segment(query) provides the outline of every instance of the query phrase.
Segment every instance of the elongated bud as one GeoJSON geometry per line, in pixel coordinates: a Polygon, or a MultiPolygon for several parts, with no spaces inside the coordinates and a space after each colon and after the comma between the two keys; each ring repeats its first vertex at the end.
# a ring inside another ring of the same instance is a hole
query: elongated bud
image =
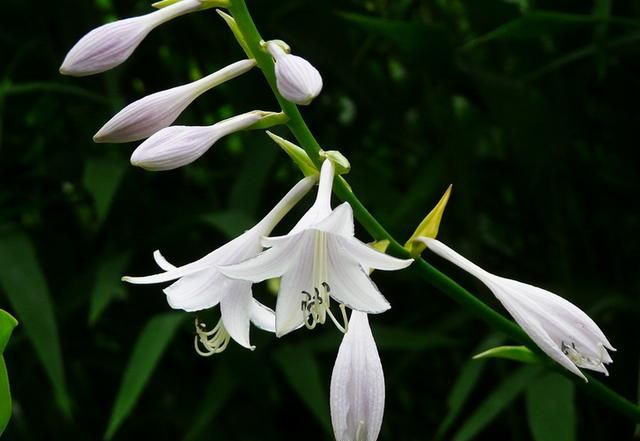
{"type": "Polygon", "coordinates": [[[190,103],[207,90],[244,73],[255,66],[255,60],[241,60],[201,79],[188,84],[176,87],[149,95],[128,105],[108,121],[94,136],[94,141],[100,143],[118,143],[134,141],[146,138],[160,130],[171,125],[190,103]]]}
{"type": "Polygon", "coordinates": [[[91,31],[79,40],[76,44],[68,53],[60,68],[60,73],[73,76],[86,76],[103,72],[117,66],[125,61],[151,30],[163,23],[181,15],[201,9],[202,5],[201,0],[183,0],[164,8],[145,15],[112,22],[99,27],[91,31]]]}
{"type": "Polygon", "coordinates": [[[271,112],[253,111],[224,120],[210,126],[171,126],[157,132],[140,145],[133,153],[130,160],[131,164],[152,171],[162,171],[174,169],[191,163],[201,156],[219,139],[234,132],[248,128],[262,119],[272,114],[271,112]]]}
{"type": "Polygon", "coordinates": [[[422,241],[416,239],[420,237],[425,237],[435,239],[437,236],[442,218],[451,193],[452,187],[450,184],[449,186],[437,204],[428,214],[419,225],[411,237],[406,243],[404,247],[414,256],[420,255],[426,247],[426,244],[422,241]]]}
{"type": "Polygon", "coordinates": [[[354,310],[349,321],[348,329],[340,346],[332,374],[330,390],[330,402],[331,418],[336,441],[375,441],[378,436],[383,419],[385,396],[384,374],[374,339],[368,321],[367,314],[354,310]]]}
{"type": "Polygon", "coordinates": [[[273,40],[266,43],[266,49],[274,59],[275,63],[275,69],[278,91],[285,99],[296,104],[303,105],[308,105],[321,91],[323,84],[321,75],[308,61],[300,57],[288,53],[288,46],[281,41],[273,40]]]}

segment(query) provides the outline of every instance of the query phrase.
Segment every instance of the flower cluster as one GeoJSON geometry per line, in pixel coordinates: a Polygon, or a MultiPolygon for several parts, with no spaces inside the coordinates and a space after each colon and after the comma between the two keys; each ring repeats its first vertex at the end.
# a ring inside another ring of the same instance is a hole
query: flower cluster
{"type": "MultiPolygon", "coordinates": [[[[414,259],[399,259],[380,252],[355,238],[352,208],[347,202],[332,209],[331,198],[335,174],[348,170],[348,161],[338,152],[326,152],[319,172],[303,151],[300,156],[305,164],[307,177],[298,182],[264,218],[246,232],[194,262],[179,266],[169,263],[158,250],[152,253],[161,273],[139,277],[124,276],[123,281],[135,284],[171,283],[163,290],[171,308],[194,312],[220,306],[220,320],[211,330],[196,317],[194,345],[198,354],[208,356],[224,351],[231,339],[247,349],[255,349],[250,340],[250,324],[281,337],[301,327],[312,329],[330,319],[345,336],[338,355],[331,384],[331,411],[337,437],[341,440],[376,439],[380,428],[384,406],[384,382],[381,364],[366,316],[386,311],[390,305],[367,273],[372,269],[398,270],[409,266],[414,259]],[[267,237],[284,217],[318,182],[316,201],[286,235],[267,237]],[[281,279],[275,310],[253,298],[252,284],[274,278],[281,279]],[[338,317],[332,310],[332,301],[337,302],[338,317]],[[363,369],[367,371],[364,383],[359,380],[363,369]],[[346,308],[353,309],[349,323],[346,308]]],[[[131,164],[152,171],[170,170],[190,164],[207,152],[222,137],[241,130],[262,129],[286,122],[286,114],[256,110],[234,116],[209,126],[172,125],[193,101],[209,90],[252,69],[257,63],[241,38],[236,36],[250,58],[235,62],[198,80],[148,95],[128,105],[103,125],[94,136],[95,143],[114,143],[143,141],[131,155],[131,164]]],[[[76,77],[96,74],[118,66],[128,58],[149,32],[168,20],[190,13],[228,4],[227,0],[180,0],[160,2],[161,9],[148,14],[106,24],[88,33],[69,51],[59,71],[76,77]]],[[[261,43],[261,49],[272,57],[277,89],[283,99],[298,105],[308,105],[321,91],[323,83],[320,74],[308,61],[291,53],[290,47],[280,39],[261,43]]],[[[296,145],[270,134],[289,154],[296,145]]],[[[237,35],[237,27],[232,16],[218,12],[237,35]]]]}
{"type": "MultiPolygon", "coordinates": [[[[385,389],[382,366],[367,316],[387,311],[390,305],[370,277],[372,270],[401,270],[414,261],[392,257],[355,238],[353,211],[348,201],[332,209],[331,200],[335,175],[347,170],[350,164],[338,151],[320,152],[315,161],[293,143],[267,132],[297,163],[306,175],[253,228],[194,262],[179,266],[169,263],[158,250],[153,255],[161,273],[139,277],[124,276],[122,280],[135,284],[172,283],[163,290],[171,308],[192,312],[220,307],[220,319],[212,329],[195,318],[194,350],[205,357],[224,351],[231,339],[247,349],[255,349],[250,340],[250,324],[281,337],[302,327],[312,329],[330,319],[344,335],[331,378],[331,416],[337,441],[376,441],[384,412],[385,389]],[[290,210],[318,183],[315,202],[286,235],[269,236],[290,210]],[[275,277],[281,280],[274,310],[253,298],[252,285],[275,277]],[[315,165],[324,157],[319,173],[315,165]],[[335,316],[332,300],[341,314],[335,316]],[[352,309],[349,320],[346,308],[352,309]]],[[[249,58],[235,62],[196,81],[148,95],[126,106],[99,129],[93,141],[104,143],[120,143],[144,140],[131,155],[131,164],[152,171],[170,170],[188,165],[204,155],[219,139],[237,131],[263,129],[285,123],[289,117],[282,112],[252,110],[206,126],[173,125],[190,103],[209,90],[243,74],[258,64],[253,54],[262,49],[269,65],[259,67],[273,69],[280,101],[307,106],[322,92],[322,76],[307,60],[292,54],[289,45],[280,40],[269,40],[249,49],[232,16],[219,11],[249,58]]],[[[605,364],[612,362],[607,350],[615,350],[599,328],[585,313],[566,300],[548,291],[488,273],[435,239],[450,191],[425,219],[404,247],[416,258],[426,247],[482,280],[544,353],[567,369],[586,380],[579,367],[607,373],[605,364]]],[[[100,73],[122,64],[150,32],[163,23],[183,15],[215,7],[228,7],[230,0],[166,0],[156,4],[161,8],[148,14],[106,24],[88,33],[68,52],[59,72],[76,77],[100,73]]]]}

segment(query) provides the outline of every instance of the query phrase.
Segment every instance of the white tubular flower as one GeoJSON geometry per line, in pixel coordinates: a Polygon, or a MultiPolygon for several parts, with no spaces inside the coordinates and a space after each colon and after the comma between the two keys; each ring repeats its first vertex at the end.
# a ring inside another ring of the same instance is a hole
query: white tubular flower
{"type": "Polygon", "coordinates": [[[283,47],[289,48],[283,42],[274,40],[266,43],[267,50],[275,60],[275,70],[278,92],[287,100],[293,103],[301,105],[309,105],[313,99],[319,95],[323,85],[322,78],[319,72],[306,60],[300,57],[288,53],[283,47]]]}
{"type": "Polygon", "coordinates": [[[330,389],[330,402],[331,418],[336,441],[375,441],[378,436],[383,418],[385,398],[385,387],[383,369],[374,339],[369,324],[367,314],[357,311],[353,311],[349,323],[349,328],[342,340],[332,373],[330,389]]]}
{"type": "Polygon", "coordinates": [[[131,164],[151,171],[162,171],[171,170],[192,163],[206,152],[216,142],[221,138],[237,131],[246,129],[260,120],[274,114],[271,112],[253,111],[232,117],[209,126],[170,126],[155,133],[136,148],[130,159],[131,164]]]}
{"type": "Polygon", "coordinates": [[[236,263],[257,255],[262,249],[260,241],[313,186],[316,178],[308,177],[297,183],[284,197],[260,222],[240,236],[196,261],[179,267],[169,264],[157,250],[154,254],[154,259],[164,272],[146,277],[132,277],[126,276],[121,280],[135,284],[153,284],[178,280],[163,290],[167,297],[167,301],[172,308],[188,311],[196,311],[211,308],[220,303],[221,319],[217,326],[211,331],[206,331],[201,323],[197,323],[196,350],[204,356],[223,351],[230,338],[247,348],[252,349],[249,338],[250,321],[263,330],[275,332],[275,320],[273,311],[256,301],[252,296],[251,283],[246,281],[228,279],[217,269],[217,265],[236,263]],[[205,350],[200,350],[199,345],[205,350]]]}
{"type": "Polygon", "coordinates": [[[268,249],[256,257],[235,265],[220,266],[220,271],[229,277],[257,282],[274,277],[282,277],[276,307],[276,335],[281,336],[305,324],[310,329],[325,322],[327,314],[342,331],[330,310],[330,296],[349,308],[369,313],[379,313],[391,308],[364,269],[398,270],[406,267],[414,260],[401,260],[372,249],[354,237],[354,226],[352,208],[347,202],[331,211],[330,201],[334,172],[332,161],[325,160],[321,170],[319,187],[315,203],[286,236],[264,238],[262,242],[268,249]]]}
{"type": "Polygon", "coordinates": [[[193,82],[149,95],[128,105],[108,121],[94,136],[93,140],[98,143],[120,143],[140,140],[148,137],[172,124],[190,103],[202,94],[212,88],[246,72],[256,65],[255,60],[248,59],[239,61],[198,80],[193,82]]]}
{"type": "Polygon", "coordinates": [[[121,20],[103,25],[91,31],[79,40],[67,54],[59,70],[62,74],[81,77],[100,73],[113,68],[124,62],[132,53],[149,32],[159,25],[179,16],[198,10],[203,7],[201,0],[183,0],[164,8],[144,15],[121,20]]]}
{"type": "Polygon", "coordinates": [[[577,307],[562,297],[540,288],[492,274],[479,267],[437,240],[429,238],[422,237],[418,239],[425,243],[429,249],[478,278],[489,288],[527,334],[548,356],[568,370],[587,381],[585,377],[578,368],[583,368],[608,374],[605,364],[613,362],[606,349],[616,351],[595,322],[577,307]]]}

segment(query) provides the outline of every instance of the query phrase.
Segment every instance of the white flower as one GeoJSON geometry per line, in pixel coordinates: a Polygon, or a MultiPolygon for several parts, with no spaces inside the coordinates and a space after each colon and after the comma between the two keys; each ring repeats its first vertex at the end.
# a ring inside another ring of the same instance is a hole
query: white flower
{"type": "Polygon", "coordinates": [[[616,351],[595,322],[576,306],[558,295],[537,287],[494,275],[477,266],[442,243],[434,239],[422,237],[420,239],[434,252],[475,276],[491,289],[494,294],[528,335],[548,356],[573,373],[586,380],[579,367],[608,374],[605,364],[613,362],[606,349],[616,351]]]}
{"type": "Polygon", "coordinates": [[[210,126],[170,126],[155,133],[136,148],[130,159],[131,164],[152,171],[162,171],[174,169],[191,163],[201,156],[219,139],[234,132],[246,129],[264,118],[271,116],[273,112],[253,111],[226,119],[210,126]]]}
{"type": "Polygon", "coordinates": [[[395,270],[407,267],[413,261],[398,259],[372,249],[354,237],[353,213],[350,204],[344,203],[332,211],[330,201],[334,172],[332,162],[326,159],[322,166],[317,198],[314,204],[286,236],[263,238],[263,245],[270,248],[256,257],[239,264],[220,266],[221,272],[230,277],[255,282],[282,276],[276,307],[276,335],[281,336],[305,324],[311,329],[318,323],[324,323],[327,315],[337,324],[330,310],[330,296],[352,309],[370,313],[380,313],[391,307],[364,270],[371,268],[386,270],[395,270]]]}
{"type": "Polygon", "coordinates": [[[369,324],[367,314],[357,311],[353,311],[349,323],[349,327],[341,343],[331,377],[330,396],[331,418],[336,441],[376,441],[381,427],[384,412],[385,394],[384,376],[381,362],[369,324]]]}
{"type": "Polygon", "coordinates": [[[305,105],[309,104],[321,91],[323,84],[321,75],[308,61],[298,56],[289,54],[283,47],[289,48],[281,42],[273,40],[266,43],[266,47],[268,51],[274,59],[275,63],[275,70],[277,87],[280,94],[287,100],[296,104],[305,105]]]}
{"type": "Polygon", "coordinates": [[[180,267],[176,267],[168,263],[157,250],[154,254],[155,261],[166,272],[144,277],[123,277],[123,281],[136,284],[152,284],[178,280],[163,290],[171,308],[189,311],[197,311],[214,307],[219,303],[221,311],[221,320],[213,331],[200,330],[201,324],[197,324],[199,333],[196,339],[196,349],[199,342],[206,350],[205,355],[223,351],[230,337],[244,347],[252,349],[249,339],[250,321],[260,328],[271,332],[275,332],[275,321],[273,311],[253,299],[250,282],[230,279],[221,274],[217,268],[218,264],[232,264],[257,255],[261,250],[260,239],[271,231],[287,212],[308,192],[315,182],[315,178],[309,177],[298,182],[284,197],[260,222],[240,236],[196,261],[180,267]]]}
{"type": "Polygon", "coordinates": [[[148,14],[117,21],[103,25],[91,31],[79,40],[68,53],[59,70],[62,74],[74,76],[86,76],[106,71],[115,67],[124,62],[151,30],[163,23],[179,16],[202,8],[202,2],[198,0],[184,0],[148,14]]]}
{"type": "Polygon", "coordinates": [[[146,96],[128,105],[108,121],[93,137],[94,141],[100,143],[120,143],[140,140],[148,137],[160,130],[171,125],[190,103],[203,93],[214,87],[240,75],[246,72],[256,65],[255,60],[249,59],[239,61],[196,81],[146,96]]]}

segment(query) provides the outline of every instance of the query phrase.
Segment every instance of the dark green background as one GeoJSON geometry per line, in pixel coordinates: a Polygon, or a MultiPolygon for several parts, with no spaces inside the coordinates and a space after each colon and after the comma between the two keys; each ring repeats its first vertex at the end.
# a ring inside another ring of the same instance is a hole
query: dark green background
{"type": "MultiPolygon", "coordinates": [[[[350,185],[372,213],[400,240],[406,238],[451,182],[454,188],[439,238],[493,272],[554,290],[590,313],[617,348],[606,385],[637,402],[639,338],[638,211],[638,130],[640,126],[640,4],[634,2],[534,1],[285,1],[249,0],[249,6],[264,37],[284,39],[323,73],[324,93],[302,113],[325,149],[340,149],[351,161],[350,185]]],[[[184,83],[241,58],[241,50],[213,10],[178,19],[152,32],[126,64],[105,74],[78,79],[59,76],[57,70],[67,50],[87,31],[113,18],[145,13],[149,5],[140,1],[4,1],[0,18],[0,242],[0,277],[25,281],[12,289],[5,279],[0,304],[21,321],[5,354],[12,386],[15,413],[4,437],[9,440],[97,440],[104,434],[120,383],[138,335],[153,316],[170,311],[159,286],[122,286],[118,276],[156,271],[151,254],[156,247],[177,264],[195,260],[258,220],[301,175],[262,132],[244,133],[223,140],[193,165],[172,172],[152,173],[132,168],[127,160],[135,145],[94,145],[90,137],[121,106],[151,92],[184,83]],[[64,418],[28,332],[48,304],[37,299],[24,317],[14,299],[27,293],[41,271],[49,292],[57,325],[72,416],[64,418]],[[106,299],[102,309],[96,306],[96,295],[106,299]],[[37,260],[28,258],[32,242],[37,260]]],[[[557,376],[536,376],[510,361],[471,362],[470,357],[488,341],[510,343],[409,272],[375,274],[374,278],[394,308],[371,319],[385,369],[387,388],[386,413],[380,440],[431,440],[449,414],[443,439],[462,439],[466,429],[478,438],[543,441],[630,439],[635,426],[557,376]],[[448,402],[455,382],[463,375],[453,400],[448,402]]],[[[115,440],[235,440],[330,439],[327,398],[331,370],[340,335],[332,326],[296,332],[279,340],[255,329],[251,336],[258,349],[251,353],[232,343],[225,353],[204,360],[192,351],[192,316],[182,312],[183,319],[132,412],[116,434],[115,440]]],[[[180,124],[204,124],[257,108],[274,111],[276,103],[257,69],[202,96],[180,117],[180,124]]],[[[490,304],[503,311],[487,289],[463,273],[428,254],[428,258],[490,304]]],[[[271,301],[263,284],[254,288],[259,297],[271,301]]],[[[295,221],[293,214],[278,231],[295,221]]],[[[371,240],[360,228],[359,238],[371,240]]]]}

